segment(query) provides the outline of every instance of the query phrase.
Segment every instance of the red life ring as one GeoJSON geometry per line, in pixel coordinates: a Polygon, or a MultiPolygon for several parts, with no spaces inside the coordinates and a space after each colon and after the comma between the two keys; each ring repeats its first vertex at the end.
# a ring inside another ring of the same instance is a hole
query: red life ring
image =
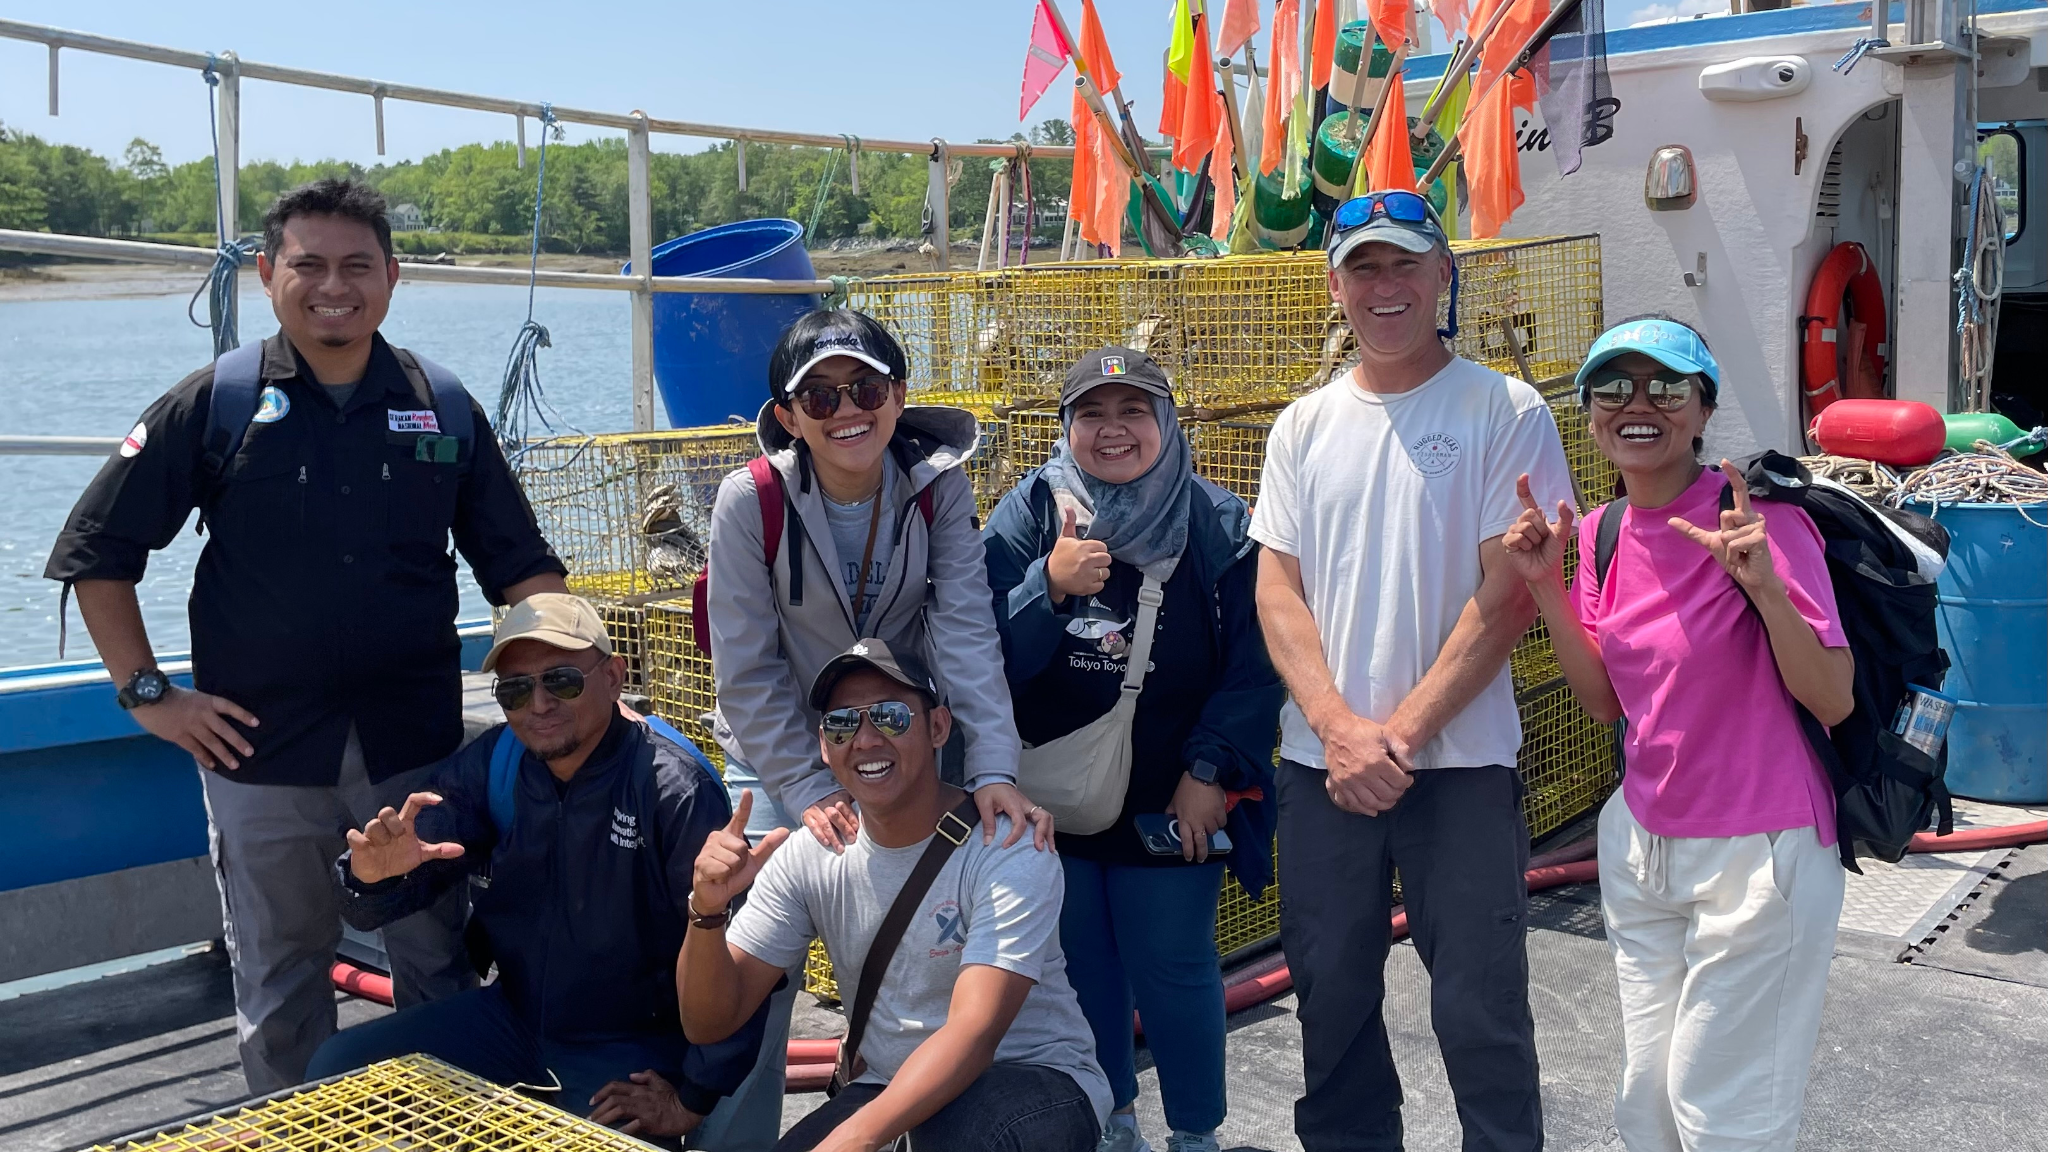
{"type": "Polygon", "coordinates": [[[1885,301],[1882,286],[1866,250],[1854,241],[1838,244],[1827,256],[1813,278],[1807,297],[1805,314],[1799,318],[1802,331],[1801,379],[1808,421],[1845,394],[1842,378],[1845,365],[1854,365],[1867,355],[1875,370],[1876,387],[1860,398],[1881,398],[1887,334],[1885,301]],[[1848,323],[1853,320],[1863,323],[1862,347],[1840,350],[1838,340],[1848,338],[1848,323]]]}

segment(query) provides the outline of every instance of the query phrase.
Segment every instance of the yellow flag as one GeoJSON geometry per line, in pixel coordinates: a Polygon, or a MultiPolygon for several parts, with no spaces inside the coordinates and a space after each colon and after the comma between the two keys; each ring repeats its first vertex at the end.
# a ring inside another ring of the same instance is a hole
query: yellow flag
{"type": "MultiPolygon", "coordinates": [[[[1448,148],[1464,115],[1471,92],[1470,75],[1458,77],[1456,86],[1445,101],[1433,127],[1448,148]]],[[[1457,239],[1458,219],[1460,206],[1457,188],[1460,164],[1454,162],[1446,166],[1440,178],[1446,191],[1447,202],[1442,217],[1448,239],[1457,239]]],[[[1447,76],[1439,81],[1439,88],[1451,78],[1447,76]]],[[[1429,189],[1419,189],[1426,197],[1429,189]]]]}
{"type": "Polygon", "coordinates": [[[1176,0],[1173,16],[1173,29],[1166,66],[1183,83],[1188,82],[1195,53],[1195,47],[1190,6],[1190,0],[1176,0]]]}

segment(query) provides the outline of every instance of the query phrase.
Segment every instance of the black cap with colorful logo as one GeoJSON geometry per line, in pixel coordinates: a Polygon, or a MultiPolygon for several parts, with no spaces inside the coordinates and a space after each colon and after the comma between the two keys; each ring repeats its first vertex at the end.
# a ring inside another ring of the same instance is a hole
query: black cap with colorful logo
{"type": "Polygon", "coordinates": [[[1091,389],[1106,383],[1127,384],[1157,396],[1171,398],[1171,384],[1162,368],[1144,352],[1120,346],[1108,346],[1083,355],[1067,372],[1060,396],[1061,408],[1069,406],[1091,389]]]}

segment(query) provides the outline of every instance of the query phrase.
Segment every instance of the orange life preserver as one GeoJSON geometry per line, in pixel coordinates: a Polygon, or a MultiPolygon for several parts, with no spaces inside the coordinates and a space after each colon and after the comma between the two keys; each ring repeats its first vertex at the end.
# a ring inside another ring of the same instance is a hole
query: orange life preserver
{"type": "Polygon", "coordinates": [[[1866,354],[1875,369],[1877,388],[1861,398],[1881,398],[1887,333],[1884,291],[1866,249],[1854,242],[1843,242],[1829,253],[1814,276],[1806,300],[1805,313],[1799,318],[1802,331],[1801,378],[1808,420],[1842,396],[1843,365],[1854,365],[1866,354]],[[1848,349],[1846,358],[1839,353],[1838,338],[1846,338],[1850,320],[1863,323],[1862,347],[1848,349]]]}

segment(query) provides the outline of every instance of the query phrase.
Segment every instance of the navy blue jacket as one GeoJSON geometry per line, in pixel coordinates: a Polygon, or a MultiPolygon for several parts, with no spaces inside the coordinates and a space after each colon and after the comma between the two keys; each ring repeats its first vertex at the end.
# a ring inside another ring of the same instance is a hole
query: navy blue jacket
{"type": "MultiPolygon", "coordinates": [[[[1207,480],[1196,478],[1188,542],[1172,583],[1191,581],[1201,591],[1217,664],[1197,703],[1165,700],[1153,693],[1150,682],[1138,705],[1141,718],[1149,708],[1180,706],[1194,711],[1177,758],[1182,769],[1200,759],[1220,768],[1219,783],[1233,793],[1259,788],[1266,800],[1241,800],[1225,825],[1235,848],[1225,859],[1240,883],[1256,900],[1271,881],[1275,802],[1273,755],[1285,690],[1271,664],[1257,619],[1255,600],[1256,545],[1248,538],[1249,512],[1243,500],[1207,480]]],[[[1045,562],[1062,529],[1049,486],[1034,469],[992,511],[984,535],[993,604],[1009,680],[1021,700],[1030,694],[1023,689],[1042,675],[1059,675],[1051,666],[1068,637],[1069,613],[1052,605],[1046,587],[1045,562]]],[[[1059,717],[1060,726],[1069,731],[1095,716],[1059,717]]],[[[1135,573],[1115,571],[1111,585],[1135,573]]],[[[1128,821],[1128,811],[1111,834],[1117,834],[1128,821]]],[[[1019,730],[1032,726],[1020,711],[1019,730]]]]}
{"type": "Polygon", "coordinates": [[[737,1087],[754,1064],[767,1018],[764,1011],[732,1037],[717,1044],[682,1047],[674,971],[687,924],[685,907],[696,858],[707,836],[731,819],[725,788],[695,755],[621,715],[580,770],[563,785],[529,752],[520,758],[512,828],[496,828],[489,806],[489,763],[501,724],[437,766],[429,786],[443,801],[420,812],[415,829],[423,842],[460,842],[466,851],[458,859],[430,861],[406,875],[367,885],[354,880],[346,852],[336,864],[345,921],[367,932],[422,908],[467,878],[472,902],[472,932],[481,931],[498,966],[498,981],[521,1018],[539,1036],[570,1043],[655,1038],[678,1042],[681,1068],[657,1068],[676,1088],[684,1106],[701,1114],[737,1087]]]}

